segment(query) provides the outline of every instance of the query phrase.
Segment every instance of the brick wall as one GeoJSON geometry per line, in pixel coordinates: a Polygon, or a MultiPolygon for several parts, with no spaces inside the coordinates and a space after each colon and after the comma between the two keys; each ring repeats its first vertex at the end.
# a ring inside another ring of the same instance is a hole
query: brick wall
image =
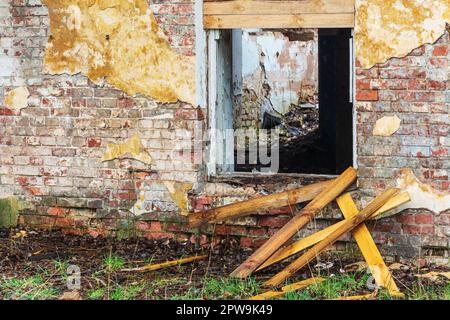
{"type": "MultiPolygon", "coordinates": [[[[0,84],[0,196],[14,194],[21,200],[21,223],[44,227],[63,227],[67,232],[80,233],[88,232],[93,235],[126,235],[136,232],[156,237],[164,236],[158,223],[150,223],[148,230],[132,216],[129,210],[136,202],[141,189],[150,188],[147,193],[150,212],[174,211],[174,205],[168,194],[157,189],[164,180],[193,182],[198,181],[198,170],[181,158],[173,158],[171,152],[181,132],[192,132],[194,120],[203,119],[202,112],[185,103],[161,104],[150,98],[140,96],[133,98],[108,85],[96,85],[82,75],[70,76],[66,75],[56,76],[42,74],[42,63],[49,30],[48,9],[36,0],[17,1],[1,1],[0,8],[1,63],[0,84]],[[101,158],[108,145],[125,141],[137,132],[153,160],[152,166],[130,159],[102,162],[101,158]],[[30,93],[27,107],[21,110],[12,110],[4,104],[5,94],[16,87],[26,87],[30,93]]],[[[188,54],[194,54],[193,17],[192,1],[161,1],[151,6],[162,28],[175,50],[188,54]]]]}
{"type": "MultiPolygon", "coordinates": [[[[314,182],[313,178],[283,176],[275,182],[240,179],[206,182],[203,166],[190,164],[185,159],[172,157],[173,144],[184,135],[179,132],[192,133],[195,122],[205,118],[204,112],[184,103],[162,104],[143,96],[131,97],[107,85],[96,85],[83,76],[50,76],[42,73],[42,62],[49,29],[47,10],[38,0],[8,0],[0,3],[0,71],[0,196],[14,194],[21,202],[21,224],[60,229],[70,233],[88,233],[94,236],[145,236],[150,238],[173,237],[177,239],[205,242],[230,236],[239,236],[240,245],[254,247],[260,245],[292,216],[292,208],[282,208],[204,229],[199,232],[185,228],[185,219],[164,185],[165,181],[191,182],[194,186],[190,192],[188,209],[198,210],[314,182]],[[101,158],[109,143],[121,143],[135,134],[139,134],[142,142],[154,160],[152,165],[129,159],[102,162],[101,158]],[[30,93],[27,107],[21,110],[12,110],[3,105],[6,92],[21,86],[27,87],[30,93]],[[135,217],[130,211],[143,193],[145,199],[143,216],[135,217]]],[[[395,183],[393,179],[401,167],[411,167],[422,180],[441,190],[449,190],[448,129],[448,106],[450,101],[448,75],[449,41],[447,34],[435,44],[419,48],[405,58],[395,59],[369,70],[357,69],[358,155],[360,192],[354,193],[356,197],[372,196],[380,190],[395,183]],[[396,114],[403,120],[399,132],[388,138],[374,137],[370,134],[374,123],[381,115],[396,114]]],[[[436,214],[422,210],[409,210],[397,216],[370,224],[374,236],[385,252],[415,255],[423,248],[448,248],[450,212],[436,214]]],[[[176,0],[152,2],[151,7],[159,24],[176,50],[190,55],[194,54],[193,1],[176,0]]],[[[333,203],[311,224],[297,235],[303,236],[342,218],[333,203]]]]}
{"type": "MultiPolygon", "coordinates": [[[[395,186],[395,179],[399,174],[400,168],[411,168],[420,181],[428,184],[438,190],[448,192],[450,183],[449,139],[450,71],[450,47],[448,30],[436,43],[419,47],[405,57],[392,59],[368,70],[357,68],[357,137],[358,169],[358,185],[362,193],[371,195],[388,186],[395,186]],[[390,137],[372,136],[373,126],[380,117],[396,115],[401,119],[400,129],[390,137]]],[[[380,222],[374,228],[374,233],[380,242],[393,245],[418,249],[436,247],[449,248],[450,227],[449,222],[450,210],[437,214],[428,210],[405,210],[400,215],[380,222]]]]}

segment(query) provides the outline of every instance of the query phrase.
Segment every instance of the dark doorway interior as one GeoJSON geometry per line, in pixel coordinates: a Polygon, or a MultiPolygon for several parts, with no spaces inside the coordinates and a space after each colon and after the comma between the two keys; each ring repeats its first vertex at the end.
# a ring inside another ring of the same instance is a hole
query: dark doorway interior
{"type": "MultiPolygon", "coordinates": [[[[329,174],[339,174],[353,163],[353,106],[351,93],[350,66],[351,48],[350,44],[351,34],[351,29],[319,29],[318,44],[318,75],[319,79],[318,110],[304,108],[298,109],[296,119],[301,118],[302,123],[311,123],[310,128],[306,134],[281,136],[278,147],[279,155],[279,173],[329,174]]],[[[247,172],[257,169],[259,172],[260,164],[248,164],[242,165],[235,164],[235,172],[247,172]]],[[[280,121],[269,116],[264,118],[262,129],[268,129],[278,126],[280,121]]],[[[295,123],[290,126],[295,129],[295,123]]]]}

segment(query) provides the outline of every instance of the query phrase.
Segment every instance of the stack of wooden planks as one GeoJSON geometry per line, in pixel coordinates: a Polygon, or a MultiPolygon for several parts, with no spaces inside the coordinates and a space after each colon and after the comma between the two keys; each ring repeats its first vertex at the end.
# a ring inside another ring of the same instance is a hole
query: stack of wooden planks
{"type": "MultiPolygon", "coordinates": [[[[359,211],[349,193],[343,192],[356,181],[357,175],[355,168],[350,167],[335,179],[318,183],[288,191],[260,197],[192,214],[188,218],[191,226],[200,226],[206,223],[215,223],[248,215],[255,212],[310,201],[295,214],[292,219],[288,222],[237,268],[230,275],[234,277],[244,278],[257,271],[284,260],[295,254],[307,250],[284,269],[264,283],[270,287],[277,287],[281,285],[290,277],[314,259],[346,233],[352,233],[361,251],[378,286],[387,289],[391,295],[398,297],[402,296],[396,284],[364,222],[380,215],[410,200],[408,193],[400,193],[400,189],[390,188],[379,195],[363,209],[359,211]],[[310,222],[321,210],[335,199],[345,219],[308,237],[286,245],[300,229],[310,222]]],[[[253,298],[262,299],[284,295],[287,287],[282,287],[281,291],[269,291],[253,298]]],[[[300,288],[305,286],[293,286],[300,288]]]]}

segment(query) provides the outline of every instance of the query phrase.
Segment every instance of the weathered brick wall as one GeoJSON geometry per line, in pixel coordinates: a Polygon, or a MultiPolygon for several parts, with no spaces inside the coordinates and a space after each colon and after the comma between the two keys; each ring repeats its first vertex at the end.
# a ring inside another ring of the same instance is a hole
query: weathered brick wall
{"type": "MultiPolygon", "coordinates": [[[[368,70],[357,68],[357,142],[358,164],[358,187],[366,194],[373,195],[380,190],[389,186],[395,186],[395,178],[399,176],[400,168],[411,168],[420,181],[444,192],[449,192],[450,179],[449,142],[450,66],[449,62],[450,54],[449,32],[445,33],[435,44],[426,45],[416,49],[406,57],[392,59],[381,65],[377,65],[368,70]],[[390,137],[372,136],[372,130],[376,121],[382,117],[397,115],[401,120],[400,129],[390,137]]],[[[431,247],[449,248],[450,224],[450,210],[439,213],[418,209],[404,211],[398,216],[381,221],[374,228],[374,233],[379,242],[395,246],[410,247],[417,249],[431,247]]]]}
{"type": "MultiPolygon", "coordinates": [[[[148,186],[146,209],[150,212],[177,210],[167,190],[163,185],[163,181],[195,182],[199,180],[197,168],[186,161],[181,154],[179,158],[173,158],[172,150],[181,132],[192,132],[195,120],[203,118],[202,112],[185,103],[162,104],[143,96],[132,98],[108,85],[96,85],[82,75],[71,76],[65,75],[55,76],[43,74],[43,58],[49,32],[49,20],[47,8],[37,0],[2,1],[0,5],[1,42],[0,105],[0,195],[16,195],[21,201],[21,223],[38,226],[63,227],[69,232],[77,233],[88,232],[93,235],[117,235],[133,233],[136,225],[138,230],[150,236],[162,236],[159,223],[150,223],[147,231],[143,223],[138,223],[129,210],[135,204],[140,193],[148,186]],[[153,160],[151,166],[135,160],[124,159],[102,162],[101,158],[110,143],[122,143],[137,133],[153,160]],[[30,93],[27,107],[20,110],[9,109],[4,102],[6,93],[18,87],[26,87],[30,93]]],[[[188,54],[194,54],[193,17],[192,1],[163,1],[152,5],[161,26],[175,50],[188,54]]]]}
{"type": "Polygon", "coordinates": [[[195,29],[194,0],[149,0],[150,7],[154,14],[157,22],[159,26],[163,31],[172,47],[181,54],[190,55],[195,55],[195,29]]]}
{"type": "MultiPolygon", "coordinates": [[[[209,226],[199,232],[185,228],[185,219],[164,182],[170,181],[193,183],[187,209],[198,210],[312,182],[314,178],[284,177],[274,182],[240,179],[206,182],[203,167],[186,161],[186,154],[173,157],[173,146],[180,139],[193,132],[195,123],[205,118],[204,112],[184,103],[163,104],[144,96],[132,98],[108,85],[96,85],[83,76],[51,76],[42,73],[42,61],[49,31],[49,20],[46,9],[39,0],[0,1],[0,84],[0,196],[14,194],[21,202],[21,223],[41,227],[61,227],[67,232],[119,236],[139,235],[151,238],[168,237],[184,240],[207,242],[213,234],[216,240],[229,236],[239,236],[242,246],[259,246],[292,216],[292,208],[281,208],[217,226],[209,226]],[[136,133],[153,160],[152,165],[129,159],[100,161],[109,143],[123,143],[136,133]],[[4,103],[5,94],[16,87],[26,87],[29,91],[28,106],[20,110],[8,109],[4,103]],[[130,211],[141,198],[143,215],[135,217],[130,211]]],[[[445,191],[449,187],[448,128],[449,83],[448,78],[449,39],[447,34],[436,44],[426,46],[401,59],[395,59],[369,70],[358,69],[358,124],[359,192],[356,197],[372,196],[385,187],[396,184],[394,178],[400,168],[409,166],[425,182],[445,191]],[[396,113],[402,120],[400,130],[391,137],[373,137],[371,131],[374,122],[383,115],[396,113]]],[[[370,224],[374,236],[385,252],[415,255],[424,247],[448,248],[450,217],[448,211],[437,214],[422,210],[409,210],[397,216],[370,224]]],[[[194,54],[193,1],[152,2],[151,7],[159,24],[175,50],[190,55],[194,54]]],[[[334,203],[310,225],[299,233],[300,237],[342,218],[334,203]]]]}

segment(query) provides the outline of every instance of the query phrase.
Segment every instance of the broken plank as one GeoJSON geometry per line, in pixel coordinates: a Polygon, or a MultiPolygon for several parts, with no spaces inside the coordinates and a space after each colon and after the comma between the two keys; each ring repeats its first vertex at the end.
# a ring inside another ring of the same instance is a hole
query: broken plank
{"type": "MultiPolygon", "coordinates": [[[[402,296],[402,294],[399,290],[377,247],[365,223],[363,223],[354,229],[353,235],[360,249],[378,286],[386,288],[391,296],[402,296]]],[[[350,194],[348,193],[337,199],[338,205],[346,219],[350,219],[357,215],[359,212],[350,194]]]]}
{"type": "Polygon", "coordinates": [[[201,256],[197,256],[185,258],[180,259],[157,264],[150,264],[142,267],[136,268],[127,269],[123,269],[120,271],[129,272],[144,272],[153,271],[161,269],[179,265],[188,263],[200,260],[206,259],[209,255],[203,255],[201,256]]]}
{"type": "Polygon", "coordinates": [[[372,294],[359,295],[343,297],[341,297],[333,299],[331,300],[371,300],[376,298],[376,294],[374,293],[370,293],[372,294]]]}
{"type": "Polygon", "coordinates": [[[283,270],[264,283],[268,286],[277,286],[294,274],[322,252],[329,246],[333,244],[344,234],[352,230],[367,219],[387,202],[391,198],[397,194],[400,190],[396,188],[391,188],[375,198],[369,205],[356,215],[350,219],[344,220],[343,224],[326,238],[311,248],[305,253],[293,262],[283,270]]]}
{"type": "Polygon", "coordinates": [[[196,227],[204,223],[214,223],[230,219],[238,218],[254,212],[268,210],[278,208],[312,200],[315,197],[327,187],[334,180],[329,180],[316,183],[302,187],[282,192],[255,198],[248,200],[230,204],[196,213],[190,214],[188,217],[190,227],[196,227]]]}
{"type": "Polygon", "coordinates": [[[249,298],[247,299],[250,300],[267,300],[275,298],[282,296],[284,296],[286,293],[282,291],[268,291],[263,293],[262,293],[249,298]]]}
{"type": "Polygon", "coordinates": [[[287,293],[303,289],[313,284],[317,284],[322,282],[326,280],[325,279],[320,277],[315,277],[304,280],[288,285],[285,286],[281,288],[281,291],[268,291],[249,298],[249,300],[265,300],[282,296],[286,295],[287,293]]]}
{"type": "Polygon", "coordinates": [[[247,277],[287,241],[294,236],[296,232],[309,222],[310,222],[312,218],[346,189],[356,180],[357,174],[355,169],[350,167],[334,180],[319,194],[285,225],[279,230],[257,250],[243,263],[236,269],[232,272],[231,276],[236,277],[247,277]]]}
{"type": "MultiPolygon", "coordinates": [[[[283,260],[307,248],[316,244],[324,239],[337,229],[343,224],[345,220],[341,221],[311,235],[301,239],[285,247],[281,248],[276,252],[257,269],[257,271],[261,270],[273,264],[283,260]]],[[[399,194],[392,198],[371,216],[370,219],[374,219],[395,208],[411,200],[408,192],[404,192],[399,194]]]]}

